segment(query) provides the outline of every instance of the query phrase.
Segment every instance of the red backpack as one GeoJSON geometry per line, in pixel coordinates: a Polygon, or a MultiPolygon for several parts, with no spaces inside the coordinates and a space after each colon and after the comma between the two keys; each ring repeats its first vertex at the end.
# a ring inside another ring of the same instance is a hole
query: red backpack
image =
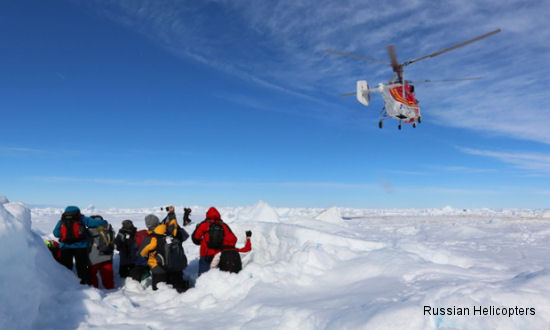
{"type": "Polygon", "coordinates": [[[60,229],[61,234],[60,241],[65,244],[72,244],[85,239],[85,228],[82,222],[82,217],[79,211],[70,211],[62,213],[60,229]]]}
{"type": "Polygon", "coordinates": [[[141,246],[142,243],[146,236],[147,238],[148,234],[148,233],[146,229],[142,229],[144,230],[140,230],[135,233],[135,240],[138,250],[140,250],[141,246]]]}

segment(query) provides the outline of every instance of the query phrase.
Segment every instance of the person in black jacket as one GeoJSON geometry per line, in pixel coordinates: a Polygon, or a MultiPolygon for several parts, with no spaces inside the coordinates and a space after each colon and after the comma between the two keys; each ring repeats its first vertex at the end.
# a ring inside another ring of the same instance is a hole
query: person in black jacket
{"type": "Polygon", "coordinates": [[[124,220],[122,223],[122,227],[119,231],[115,239],[116,248],[119,252],[119,274],[121,278],[126,278],[129,274],[130,270],[134,267],[137,255],[138,248],[135,241],[135,235],[137,228],[133,224],[132,220],[124,220]]]}

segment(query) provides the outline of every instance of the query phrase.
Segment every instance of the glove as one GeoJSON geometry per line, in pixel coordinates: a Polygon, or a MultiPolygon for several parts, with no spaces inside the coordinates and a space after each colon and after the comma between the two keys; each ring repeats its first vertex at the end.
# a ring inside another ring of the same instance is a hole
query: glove
{"type": "Polygon", "coordinates": [[[191,212],[191,208],[184,208],[184,216],[189,216],[189,215],[191,212]]]}
{"type": "Polygon", "coordinates": [[[250,230],[249,230],[245,232],[246,236],[247,237],[251,237],[252,233],[250,230]]]}

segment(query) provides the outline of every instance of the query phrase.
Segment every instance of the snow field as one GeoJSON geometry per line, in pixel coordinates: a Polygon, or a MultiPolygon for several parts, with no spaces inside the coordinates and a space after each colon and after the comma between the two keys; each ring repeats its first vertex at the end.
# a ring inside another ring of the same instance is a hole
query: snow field
{"type": "MultiPolygon", "coordinates": [[[[10,301],[9,312],[3,307],[0,328],[49,328],[66,329],[83,328],[151,329],[200,328],[226,329],[416,329],[456,328],[461,329],[506,329],[547,328],[550,323],[550,246],[550,223],[545,210],[456,210],[449,207],[431,210],[405,210],[303,209],[273,208],[263,201],[251,207],[218,208],[239,239],[238,247],[244,244],[244,230],[252,229],[252,251],[243,258],[243,271],[236,275],[212,270],[197,279],[198,248],[189,240],[183,243],[190,263],[184,274],[196,285],[182,295],[162,283],[156,292],[151,291],[150,279],[141,284],[131,280],[116,279],[117,288],[109,291],[79,286],[76,276],[53,261],[41,239],[52,237],[51,232],[62,211],[58,209],[32,209],[32,230],[31,213],[22,203],[10,203],[6,200],[0,205],[0,233],[3,251],[10,251],[0,259],[13,266],[16,275],[1,273],[2,301],[10,301]],[[536,315],[511,316],[483,316],[423,315],[425,305],[436,308],[484,306],[536,308],[536,315]]],[[[150,212],[164,217],[159,208],[97,210],[90,206],[82,211],[85,215],[101,214],[118,229],[122,220],[130,218],[138,228],[144,228],[143,217],[150,212]]],[[[202,219],[208,207],[192,206],[192,224],[186,228],[190,233],[202,219]]]]}

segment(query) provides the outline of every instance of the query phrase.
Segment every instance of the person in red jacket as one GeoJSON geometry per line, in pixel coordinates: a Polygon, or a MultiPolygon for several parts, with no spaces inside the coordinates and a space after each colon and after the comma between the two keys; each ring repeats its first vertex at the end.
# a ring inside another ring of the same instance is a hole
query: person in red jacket
{"type": "Polygon", "coordinates": [[[192,235],[191,235],[193,243],[200,246],[200,254],[198,276],[210,269],[210,265],[215,254],[221,251],[225,247],[234,247],[237,241],[237,237],[233,233],[227,224],[222,221],[220,214],[215,207],[210,207],[206,214],[206,219],[197,225],[192,235]]]}

